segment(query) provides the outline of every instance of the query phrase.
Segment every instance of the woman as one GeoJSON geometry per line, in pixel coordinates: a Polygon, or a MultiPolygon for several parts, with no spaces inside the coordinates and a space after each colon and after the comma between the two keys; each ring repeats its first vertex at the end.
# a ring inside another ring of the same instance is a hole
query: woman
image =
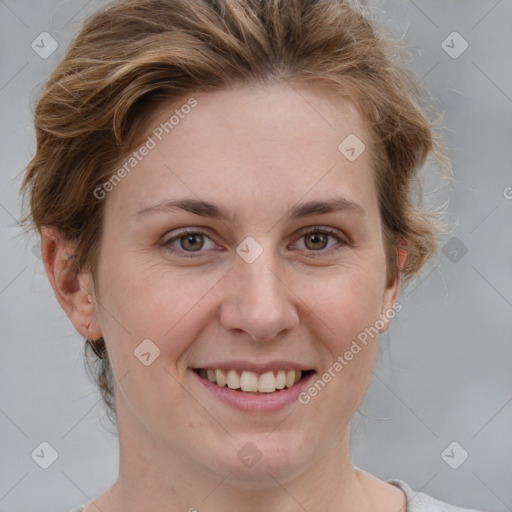
{"type": "Polygon", "coordinates": [[[30,193],[31,218],[41,234],[44,265],[58,301],[100,362],[97,381],[119,430],[120,468],[118,481],[102,495],[77,509],[87,512],[259,510],[406,511],[462,510],[413,491],[402,479],[384,482],[351,464],[350,422],[364,398],[376,359],[378,338],[402,307],[398,301],[401,282],[412,278],[435,252],[438,227],[432,214],[411,205],[411,184],[436,142],[418,95],[404,70],[389,57],[391,48],[358,8],[345,1],[259,0],[128,0],[112,4],[89,19],[49,81],[34,113],[39,148],[28,168],[23,187],[30,193]]]}

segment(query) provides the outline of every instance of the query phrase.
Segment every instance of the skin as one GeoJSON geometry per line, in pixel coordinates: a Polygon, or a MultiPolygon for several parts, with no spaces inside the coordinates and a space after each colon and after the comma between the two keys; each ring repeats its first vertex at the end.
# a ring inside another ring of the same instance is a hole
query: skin
{"type": "MultiPolygon", "coordinates": [[[[193,507],[200,511],[268,510],[295,511],[301,506],[310,511],[405,511],[406,501],[403,491],[351,465],[350,422],[368,389],[378,349],[376,336],[308,405],[293,404],[273,413],[243,412],[219,401],[202,387],[190,369],[225,360],[292,360],[315,369],[320,377],[347,350],[356,336],[392,307],[398,297],[399,279],[387,286],[385,255],[366,126],[353,106],[318,87],[294,89],[283,83],[259,88],[244,87],[192,95],[199,103],[105,198],[104,234],[101,242],[96,288],[89,273],[73,277],[67,270],[73,249],[52,227],[43,229],[43,252],[46,269],[58,299],[80,334],[91,339],[105,338],[118,385],[116,391],[120,449],[120,475],[114,485],[86,507],[86,512],[188,510],[193,507]],[[190,198],[212,202],[236,213],[236,222],[205,217],[179,209],[140,214],[136,212],[162,201],[190,198]],[[337,211],[291,220],[285,217],[290,208],[311,200],[322,201],[340,196],[360,205],[365,212],[337,211]],[[366,142],[367,149],[352,163],[337,149],[340,142],[353,133],[366,142]],[[263,247],[263,253],[250,265],[237,254],[235,248],[249,235],[263,247]],[[132,353],[145,338],[159,347],[161,355],[149,366],[144,366],[132,353]],[[206,234],[191,246],[201,248],[197,258],[186,258],[186,239],[172,238],[187,227],[206,234]],[[249,441],[263,454],[259,462],[250,469],[241,464],[236,453],[249,441]],[[341,241],[331,236],[315,242],[303,232],[315,226],[335,229],[341,241]]],[[[151,118],[148,132],[171,115],[185,101],[162,104],[151,118]]]]}

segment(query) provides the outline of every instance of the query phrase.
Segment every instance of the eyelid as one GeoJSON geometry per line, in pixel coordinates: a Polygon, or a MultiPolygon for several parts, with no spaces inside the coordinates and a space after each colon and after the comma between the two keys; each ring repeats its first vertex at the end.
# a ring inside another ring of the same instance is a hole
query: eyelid
{"type": "Polygon", "coordinates": [[[215,244],[211,237],[208,233],[204,231],[204,228],[186,228],[170,236],[165,236],[161,244],[166,250],[174,254],[182,255],[182,256],[191,258],[198,257],[205,251],[201,250],[197,251],[185,251],[185,250],[172,247],[170,244],[188,235],[200,235],[208,239],[215,244]]]}
{"type": "MultiPolygon", "coordinates": [[[[316,251],[304,249],[311,255],[309,257],[316,258],[339,251],[342,247],[338,246],[351,245],[348,237],[343,235],[339,230],[325,226],[315,225],[301,229],[297,234],[293,235],[294,243],[298,242],[304,235],[319,233],[323,233],[336,239],[338,243],[329,249],[316,251]]],[[[198,257],[206,251],[201,250],[195,251],[186,251],[182,249],[177,249],[170,246],[171,243],[180,239],[188,235],[200,235],[208,239],[213,243],[215,243],[207,232],[202,228],[185,228],[169,237],[165,236],[162,244],[168,251],[175,254],[178,253],[187,257],[198,257]]]]}
{"type": "Polygon", "coordinates": [[[300,230],[296,241],[300,240],[304,235],[319,233],[323,233],[336,239],[337,243],[332,248],[315,251],[313,250],[305,250],[309,253],[307,257],[314,258],[318,258],[335,253],[341,250],[343,246],[352,245],[347,237],[337,229],[324,226],[315,225],[315,226],[310,227],[300,230]]]}
{"type": "Polygon", "coordinates": [[[326,233],[333,236],[337,238],[341,241],[348,243],[348,239],[343,234],[340,230],[326,226],[314,225],[300,230],[298,231],[299,238],[304,235],[318,232],[322,233],[326,233]]]}

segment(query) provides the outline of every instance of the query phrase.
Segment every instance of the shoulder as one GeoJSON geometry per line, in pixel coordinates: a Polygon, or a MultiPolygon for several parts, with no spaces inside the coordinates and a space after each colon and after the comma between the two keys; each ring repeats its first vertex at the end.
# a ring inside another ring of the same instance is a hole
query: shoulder
{"type": "Polygon", "coordinates": [[[404,481],[397,479],[387,480],[387,482],[398,487],[403,490],[406,495],[408,504],[407,505],[407,512],[480,512],[473,509],[461,508],[441,501],[421,492],[416,492],[404,481]]]}

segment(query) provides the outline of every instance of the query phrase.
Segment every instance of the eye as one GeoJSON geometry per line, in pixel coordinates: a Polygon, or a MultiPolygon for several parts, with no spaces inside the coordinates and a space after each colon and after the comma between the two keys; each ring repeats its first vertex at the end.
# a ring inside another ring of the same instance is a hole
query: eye
{"type": "Polygon", "coordinates": [[[181,252],[184,256],[191,257],[196,257],[196,253],[201,253],[203,248],[212,249],[216,246],[211,239],[204,233],[197,231],[183,231],[168,239],[163,244],[163,246],[172,253],[177,253],[181,252]],[[210,246],[205,246],[206,241],[210,241],[210,246]]]}
{"type": "MultiPolygon", "coordinates": [[[[341,250],[348,242],[340,235],[338,231],[330,228],[315,226],[302,233],[299,239],[299,249],[309,252],[309,257],[315,258],[341,250]],[[310,253],[321,253],[318,256],[310,253]]],[[[209,236],[200,231],[186,230],[172,236],[162,243],[165,249],[180,256],[189,257],[200,257],[203,252],[202,249],[211,250],[216,248],[216,246],[209,236]]]]}
{"type": "MultiPolygon", "coordinates": [[[[335,252],[341,249],[347,243],[337,231],[330,228],[316,226],[302,233],[299,240],[303,242],[299,248],[311,252],[319,252],[323,254],[335,252]],[[331,249],[337,245],[341,246],[331,251],[331,249]],[[329,245],[329,239],[334,240],[329,245]]],[[[310,257],[319,257],[316,255],[310,255],[310,257]]]]}

